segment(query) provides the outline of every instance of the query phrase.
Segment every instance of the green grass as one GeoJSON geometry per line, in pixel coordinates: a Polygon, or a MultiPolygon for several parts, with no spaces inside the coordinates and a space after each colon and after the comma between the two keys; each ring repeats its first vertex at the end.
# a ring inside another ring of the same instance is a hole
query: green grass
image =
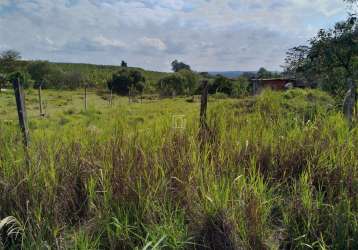
{"type": "Polygon", "coordinates": [[[117,97],[112,108],[99,94],[91,93],[89,97],[89,110],[83,111],[82,91],[70,92],[43,91],[47,105],[45,118],[39,118],[35,90],[27,94],[31,140],[29,151],[30,165],[26,167],[12,93],[0,94],[0,218],[11,216],[16,218],[0,229],[1,244],[11,249],[41,249],[45,248],[78,249],[328,249],[358,249],[358,132],[356,128],[351,129],[335,107],[332,98],[321,92],[313,90],[291,90],[287,92],[264,92],[260,96],[241,99],[210,99],[208,114],[209,137],[201,140],[199,136],[199,102],[190,103],[184,98],[153,100],[129,104],[127,98],[117,97]],[[12,225],[18,235],[8,233],[12,225]]]}

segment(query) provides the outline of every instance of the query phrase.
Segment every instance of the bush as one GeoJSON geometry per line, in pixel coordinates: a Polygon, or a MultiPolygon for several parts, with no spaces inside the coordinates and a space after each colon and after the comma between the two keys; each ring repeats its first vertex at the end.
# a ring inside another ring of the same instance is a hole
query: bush
{"type": "Polygon", "coordinates": [[[19,80],[23,87],[24,88],[29,88],[33,86],[33,82],[31,78],[27,72],[21,72],[17,71],[10,74],[7,78],[7,79],[11,84],[15,81],[19,80]]]}
{"type": "Polygon", "coordinates": [[[231,97],[238,97],[247,95],[249,91],[249,83],[247,79],[247,78],[242,77],[234,80],[233,79],[229,79],[223,76],[217,76],[213,82],[209,85],[209,92],[210,94],[214,94],[218,92],[223,93],[231,97]]]}
{"type": "Polygon", "coordinates": [[[228,97],[229,96],[225,93],[218,92],[212,95],[209,96],[213,98],[216,99],[227,99],[228,97]]]}
{"type": "Polygon", "coordinates": [[[185,94],[186,84],[187,86],[186,78],[180,74],[179,73],[175,73],[170,75],[169,75],[159,80],[158,85],[159,90],[161,95],[164,96],[172,96],[181,95],[185,94]]]}
{"type": "Polygon", "coordinates": [[[108,88],[113,91],[113,92],[118,94],[127,95],[131,89],[132,93],[132,94],[137,92],[142,93],[145,87],[145,79],[141,72],[137,70],[125,68],[117,72],[112,75],[112,79],[107,82],[108,88]]]}

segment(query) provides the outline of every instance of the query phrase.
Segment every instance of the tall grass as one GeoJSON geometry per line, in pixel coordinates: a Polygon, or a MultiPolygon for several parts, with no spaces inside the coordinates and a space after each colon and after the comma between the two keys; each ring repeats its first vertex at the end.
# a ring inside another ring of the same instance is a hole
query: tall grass
{"type": "Polygon", "coordinates": [[[45,248],[62,249],[312,249],[358,249],[358,129],[350,130],[342,115],[335,110],[332,98],[318,91],[293,90],[285,93],[265,92],[257,98],[210,103],[208,119],[211,138],[203,144],[198,140],[199,126],[197,112],[189,112],[185,129],[173,128],[172,118],[163,116],[149,123],[143,118],[134,122],[127,107],[117,107],[108,114],[96,115],[96,111],[89,111],[77,122],[72,121],[61,128],[40,126],[32,132],[30,151],[31,161],[30,167],[26,168],[20,134],[15,125],[0,123],[0,218],[12,216],[21,224],[20,240],[13,239],[1,230],[1,242],[11,249],[41,249],[45,248]]]}

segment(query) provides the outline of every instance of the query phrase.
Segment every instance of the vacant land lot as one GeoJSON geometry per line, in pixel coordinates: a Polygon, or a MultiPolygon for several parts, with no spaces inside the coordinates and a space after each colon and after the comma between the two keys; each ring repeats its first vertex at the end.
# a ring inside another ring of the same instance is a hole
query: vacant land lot
{"type": "Polygon", "coordinates": [[[31,249],[53,248],[92,249],[268,249],[312,248],[317,249],[358,249],[358,131],[354,128],[350,130],[331,97],[316,90],[292,90],[285,92],[266,91],[259,96],[240,99],[209,99],[207,139],[201,139],[199,131],[199,102],[189,102],[184,98],[156,100],[145,99],[142,103],[129,103],[128,98],[115,97],[112,108],[108,103],[108,94],[90,92],[88,102],[88,110],[84,110],[83,91],[43,91],[46,115],[43,119],[39,115],[36,90],[27,93],[27,102],[31,140],[29,151],[30,165],[26,166],[25,155],[18,126],[13,93],[0,93],[0,218],[7,218],[0,229],[1,244],[7,247],[31,249]]]}

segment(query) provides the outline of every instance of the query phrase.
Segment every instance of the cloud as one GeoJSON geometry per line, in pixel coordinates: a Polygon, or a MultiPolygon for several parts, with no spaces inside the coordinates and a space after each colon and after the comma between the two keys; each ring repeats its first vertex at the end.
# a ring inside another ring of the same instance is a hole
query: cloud
{"type": "Polygon", "coordinates": [[[167,48],[166,44],[160,39],[159,38],[155,38],[143,37],[140,41],[140,45],[141,45],[146,48],[150,49],[154,49],[162,51],[165,51],[167,48]]]}
{"type": "Polygon", "coordinates": [[[346,16],[345,4],[340,0],[58,0],[54,1],[42,0],[0,0],[0,40],[1,48],[11,48],[19,50],[26,58],[107,64],[120,64],[121,60],[126,60],[131,65],[156,70],[170,70],[170,62],[175,59],[183,60],[197,70],[254,70],[262,66],[277,70],[282,63],[287,49],[305,42],[321,28],[329,27],[346,16]]]}
{"type": "Polygon", "coordinates": [[[113,39],[111,39],[107,38],[101,35],[94,38],[94,42],[101,46],[106,47],[123,48],[127,47],[125,46],[127,45],[119,40],[113,39]]]}

